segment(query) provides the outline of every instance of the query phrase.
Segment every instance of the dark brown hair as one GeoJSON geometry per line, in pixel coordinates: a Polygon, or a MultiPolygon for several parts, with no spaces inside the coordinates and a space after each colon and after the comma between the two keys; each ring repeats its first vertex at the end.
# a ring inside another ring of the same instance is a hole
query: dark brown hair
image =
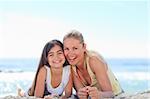
{"type": "MultiPolygon", "coordinates": [[[[47,43],[46,44],[44,47],[40,60],[37,70],[35,76],[32,86],[29,90],[28,92],[29,96],[34,96],[34,92],[36,84],[37,77],[38,73],[42,66],[43,67],[45,65],[50,67],[50,64],[49,66],[47,55],[48,57],[48,52],[56,45],[60,46],[63,51],[63,43],[62,45],[61,41],[57,40],[52,40],[47,43]]],[[[66,60],[64,64],[62,65],[65,66],[69,64],[67,60],[66,60]]]]}

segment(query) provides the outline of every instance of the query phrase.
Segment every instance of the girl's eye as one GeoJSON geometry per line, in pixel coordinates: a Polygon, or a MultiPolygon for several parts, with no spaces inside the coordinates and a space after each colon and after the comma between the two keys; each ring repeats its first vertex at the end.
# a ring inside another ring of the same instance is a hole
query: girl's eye
{"type": "Polygon", "coordinates": [[[54,55],[52,54],[47,55],[50,57],[54,55]]]}
{"type": "Polygon", "coordinates": [[[61,52],[57,53],[60,54],[64,54],[61,52]]]}

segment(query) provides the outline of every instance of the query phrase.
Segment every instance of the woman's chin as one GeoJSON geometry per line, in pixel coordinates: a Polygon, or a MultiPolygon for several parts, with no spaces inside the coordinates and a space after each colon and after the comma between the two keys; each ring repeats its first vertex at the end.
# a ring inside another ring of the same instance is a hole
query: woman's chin
{"type": "Polygon", "coordinates": [[[73,61],[70,62],[69,60],[69,64],[71,65],[75,65],[77,64],[73,61]]]}

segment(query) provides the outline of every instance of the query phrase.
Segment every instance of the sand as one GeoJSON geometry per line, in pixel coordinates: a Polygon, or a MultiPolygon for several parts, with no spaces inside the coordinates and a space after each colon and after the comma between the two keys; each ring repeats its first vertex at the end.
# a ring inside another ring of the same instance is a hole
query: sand
{"type": "MultiPolygon", "coordinates": [[[[144,99],[150,99],[150,90],[148,91],[147,91],[135,94],[129,95],[125,93],[115,97],[115,98],[114,97],[113,99],[144,99]]],[[[24,97],[16,96],[8,95],[10,96],[1,97],[0,99],[41,99],[39,98],[33,97],[29,96],[31,97],[24,97]]],[[[112,99],[110,98],[104,98],[107,99],[112,99]]],[[[72,97],[71,99],[73,99],[72,97]]]]}

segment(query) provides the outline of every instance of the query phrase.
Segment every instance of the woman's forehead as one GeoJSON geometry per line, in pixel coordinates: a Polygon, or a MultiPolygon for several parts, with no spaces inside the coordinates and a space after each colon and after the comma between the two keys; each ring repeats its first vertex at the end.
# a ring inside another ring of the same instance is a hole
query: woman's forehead
{"type": "Polygon", "coordinates": [[[80,44],[80,40],[79,40],[75,38],[68,38],[66,39],[65,39],[63,43],[66,44],[71,44],[69,43],[76,44],[80,44]]]}

